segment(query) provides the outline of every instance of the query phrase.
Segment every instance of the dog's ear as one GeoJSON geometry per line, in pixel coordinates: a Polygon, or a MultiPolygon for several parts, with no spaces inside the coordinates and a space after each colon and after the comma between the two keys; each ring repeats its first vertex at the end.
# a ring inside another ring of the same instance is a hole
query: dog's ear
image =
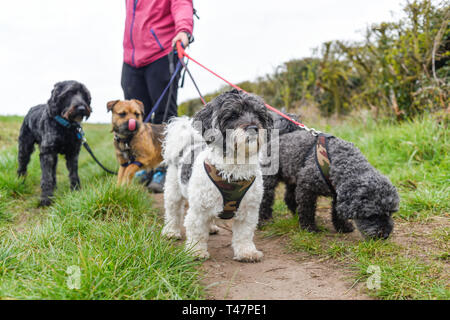
{"type": "Polygon", "coordinates": [[[267,130],[271,130],[274,129],[274,120],[271,114],[269,113],[271,112],[266,111],[266,113],[264,119],[266,123],[267,129],[267,130]]]}
{"type": "Polygon", "coordinates": [[[214,108],[213,105],[213,101],[209,103],[201,109],[201,110],[194,114],[193,118],[194,128],[201,132],[202,136],[204,135],[205,131],[212,129],[212,124],[214,108]]]}
{"type": "Polygon", "coordinates": [[[86,116],[86,120],[89,118],[91,113],[92,113],[91,100],[91,96],[90,92],[84,84],[80,83],[79,84],[80,88],[80,92],[81,92],[85,101],[87,105],[87,110],[88,112],[86,116]]]}
{"type": "Polygon", "coordinates": [[[142,101],[136,99],[132,99],[132,101],[133,101],[139,105],[142,116],[145,114],[145,108],[143,102],[140,102],[142,101]]]}
{"type": "Polygon", "coordinates": [[[65,82],[59,82],[55,84],[53,89],[51,93],[51,96],[47,103],[48,107],[48,111],[50,115],[50,116],[54,117],[60,114],[61,110],[59,110],[59,104],[63,96],[65,86],[65,82]]]}
{"type": "Polygon", "coordinates": [[[80,83],[81,89],[81,91],[87,104],[88,109],[88,113],[86,117],[87,120],[92,112],[91,101],[91,96],[90,92],[84,84],[80,83]]]}
{"type": "Polygon", "coordinates": [[[113,110],[113,107],[121,100],[112,100],[114,101],[109,101],[107,104],[107,112],[109,112],[113,110]]]}

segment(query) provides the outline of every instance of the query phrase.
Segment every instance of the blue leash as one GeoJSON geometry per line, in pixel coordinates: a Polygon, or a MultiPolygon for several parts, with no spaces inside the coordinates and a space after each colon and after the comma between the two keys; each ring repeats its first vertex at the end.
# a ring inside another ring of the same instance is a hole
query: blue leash
{"type": "Polygon", "coordinates": [[[153,113],[157,110],[161,103],[163,98],[172,84],[180,70],[181,70],[182,64],[179,60],[178,62],[175,71],[174,71],[170,80],[168,84],[159,98],[150,112],[147,116],[144,122],[149,122],[151,117],[153,113]]]}

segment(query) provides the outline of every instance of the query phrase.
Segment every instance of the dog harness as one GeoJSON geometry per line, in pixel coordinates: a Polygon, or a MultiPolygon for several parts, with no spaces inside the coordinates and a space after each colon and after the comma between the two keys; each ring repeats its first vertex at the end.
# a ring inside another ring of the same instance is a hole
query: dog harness
{"type": "Polygon", "coordinates": [[[126,168],[127,167],[132,164],[134,164],[138,166],[139,168],[143,166],[143,164],[141,162],[133,160],[128,161],[130,162],[122,163],[121,166],[126,168]]]}
{"type": "Polygon", "coordinates": [[[125,168],[132,164],[135,164],[140,168],[144,165],[140,162],[135,160],[135,156],[133,155],[131,151],[131,147],[129,145],[133,137],[126,139],[120,139],[116,134],[114,138],[120,145],[121,142],[124,146],[124,147],[123,151],[127,153],[128,155],[129,161],[121,164],[120,165],[125,168]]]}
{"type": "Polygon", "coordinates": [[[228,181],[222,177],[217,169],[211,164],[204,160],[204,167],[206,172],[208,176],[221,193],[223,200],[223,211],[219,214],[219,218],[227,220],[233,218],[235,214],[239,207],[240,203],[244,197],[246,193],[254,182],[256,177],[253,177],[249,180],[244,180],[228,181]]]}
{"type": "Polygon", "coordinates": [[[330,172],[331,162],[328,151],[328,139],[334,137],[327,134],[320,133],[317,137],[316,144],[314,145],[315,149],[315,160],[321,174],[323,178],[332,192],[335,193],[335,190],[332,184],[330,177],[330,172]]]}

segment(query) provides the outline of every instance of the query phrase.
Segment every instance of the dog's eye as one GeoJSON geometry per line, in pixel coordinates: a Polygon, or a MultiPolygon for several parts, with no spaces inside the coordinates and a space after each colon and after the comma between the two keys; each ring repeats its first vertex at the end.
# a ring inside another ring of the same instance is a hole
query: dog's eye
{"type": "Polygon", "coordinates": [[[234,112],[229,114],[225,117],[226,119],[226,120],[230,121],[238,119],[240,115],[237,113],[234,112]]]}
{"type": "Polygon", "coordinates": [[[126,115],[126,113],[124,112],[120,113],[119,114],[120,117],[125,117],[126,115]]]}
{"type": "Polygon", "coordinates": [[[140,114],[139,113],[135,113],[136,117],[139,118],[140,114]]]}

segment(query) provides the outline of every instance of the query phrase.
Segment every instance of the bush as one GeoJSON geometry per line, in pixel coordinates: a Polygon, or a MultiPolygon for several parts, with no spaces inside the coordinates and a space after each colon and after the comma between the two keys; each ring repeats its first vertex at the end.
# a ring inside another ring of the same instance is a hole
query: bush
{"type": "MultiPolygon", "coordinates": [[[[382,23],[373,25],[366,30],[364,42],[354,42],[333,41],[323,44],[316,52],[316,56],[287,62],[276,68],[274,74],[263,77],[254,82],[246,82],[239,84],[244,90],[260,95],[271,105],[291,111],[302,105],[310,103],[318,105],[323,115],[344,114],[356,109],[371,109],[378,115],[390,116],[396,119],[405,119],[429,110],[445,110],[449,107],[450,59],[450,29],[448,23],[450,16],[450,8],[447,1],[416,0],[406,2],[404,9],[405,18],[397,22],[382,23]]],[[[183,114],[191,115],[202,106],[199,99],[193,99],[180,105],[183,114]]],[[[226,87],[207,96],[211,98],[221,93],[226,87]]]]}

